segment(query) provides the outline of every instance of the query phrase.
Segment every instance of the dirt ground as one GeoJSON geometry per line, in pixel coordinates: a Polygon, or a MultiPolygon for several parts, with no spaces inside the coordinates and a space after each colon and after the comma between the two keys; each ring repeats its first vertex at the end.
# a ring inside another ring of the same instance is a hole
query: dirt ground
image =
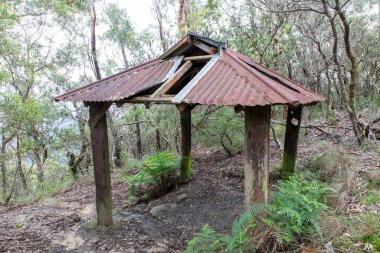
{"type": "MultiPolygon", "coordinates": [[[[125,198],[129,187],[124,184],[117,184],[113,186],[113,192],[116,228],[110,229],[95,227],[94,187],[92,182],[80,181],[71,185],[52,198],[48,198],[34,204],[9,207],[0,207],[0,252],[175,252],[179,252],[186,247],[187,241],[207,223],[218,232],[228,232],[234,219],[243,212],[243,157],[239,154],[230,158],[219,151],[212,149],[200,149],[193,152],[193,180],[187,184],[158,199],[132,207],[125,207],[125,198]],[[173,204],[171,208],[157,217],[153,217],[150,213],[152,207],[167,203],[173,204]]],[[[326,145],[317,146],[321,136],[316,132],[311,134],[315,141],[308,143],[300,143],[299,161],[302,163],[315,153],[321,153],[326,150],[326,145]]],[[[358,169],[376,168],[377,158],[367,158],[371,155],[354,152],[352,156],[356,161],[360,160],[358,169]]],[[[280,162],[281,152],[271,141],[271,168],[280,162]]],[[[331,141],[331,149],[336,144],[331,141]]]]}
{"type": "Polygon", "coordinates": [[[185,247],[188,240],[207,223],[216,230],[222,232],[228,232],[234,219],[243,211],[243,198],[242,157],[238,155],[232,158],[228,158],[221,152],[214,150],[194,151],[193,179],[190,183],[181,187],[158,199],[132,207],[126,207],[124,201],[129,187],[124,184],[113,185],[113,192],[116,227],[111,229],[95,228],[94,188],[91,182],[81,181],[71,185],[53,198],[47,198],[35,204],[12,207],[0,207],[0,252],[172,252],[179,251],[185,247]],[[149,213],[151,208],[164,203],[172,203],[175,207],[155,218],[149,213]],[[178,195],[185,199],[179,200],[178,195]]]}

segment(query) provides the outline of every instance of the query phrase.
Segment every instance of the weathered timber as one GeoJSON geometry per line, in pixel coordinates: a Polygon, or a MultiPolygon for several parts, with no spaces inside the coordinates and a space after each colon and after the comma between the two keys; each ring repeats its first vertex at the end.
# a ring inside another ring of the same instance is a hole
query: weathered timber
{"type": "Polygon", "coordinates": [[[200,55],[198,56],[192,56],[186,57],[182,60],[187,61],[205,61],[209,60],[214,56],[212,55],[200,55]]]}
{"type": "Polygon", "coordinates": [[[245,159],[244,168],[244,205],[246,210],[253,203],[268,203],[269,181],[269,132],[270,128],[271,106],[256,106],[254,107],[245,107],[245,127],[244,150],[245,159]]]}
{"type": "Polygon", "coordinates": [[[202,42],[198,41],[194,41],[193,44],[200,49],[209,54],[214,55],[217,51],[217,49],[213,47],[211,47],[202,42]]]}
{"type": "Polygon", "coordinates": [[[180,113],[181,138],[181,153],[180,176],[180,181],[183,183],[187,183],[191,178],[192,155],[191,152],[191,110],[192,108],[188,105],[182,104],[178,104],[177,107],[180,113]]]}
{"type": "Polygon", "coordinates": [[[123,101],[116,102],[116,106],[119,107],[120,107],[126,103],[137,104],[143,104],[153,102],[151,103],[164,104],[172,104],[171,100],[175,97],[172,95],[162,95],[157,97],[143,96],[137,96],[123,100],[123,101]]]}
{"type": "Polygon", "coordinates": [[[170,78],[155,91],[151,96],[153,98],[161,94],[165,94],[170,88],[174,86],[179,79],[190,69],[193,64],[189,61],[186,61],[174,74],[171,78],[170,78]]]}
{"type": "Polygon", "coordinates": [[[109,226],[113,226],[112,207],[111,178],[110,171],[110,166],[108,142],[106,113],[104,111],[105,103],[89,103],[90,109],[90,117],[91,139],[93,159],[95,183],[96,187],[96,200],[97,222],[98,225],[109,226]],[[102,117],[98,117],[101,113],[102,117]],[[98,118],[97,122],[94,121],[98,118]]]}
{"type": "Polygon", "coordinates": [[[297,149],[298,145],[299,133],[301,124],[302,112],[302,106],[294,107],[288,107],[288,108],[286,124],[286,129],[284,145],[283,164],[281,173],[283,179],[286,179],[293,174],[296,168],[297,149]]]}

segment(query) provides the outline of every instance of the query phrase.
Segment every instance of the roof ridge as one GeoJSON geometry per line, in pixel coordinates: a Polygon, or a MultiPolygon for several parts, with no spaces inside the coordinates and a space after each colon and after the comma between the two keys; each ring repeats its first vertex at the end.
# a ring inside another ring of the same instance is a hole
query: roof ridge
{"type": "MultiPolygon", "coordinates": [[[[94,88],[94,87],[91,86],[94,86],[99,83],[110,79],[121,74],[127,74],[127,72],[137,69],[139,69],[150,64],[155,62],[156,60],[158,64],[159,63],[159,59],[157,58],[146,62],[127,69],[121,71],[114,74],[101,79],[95,81],[87,85],[80,87],[77,88],[63,94],[59,95],[53,98],[57,101],[60,101],[60,99],[78,91],[82,90],[82,89],[91,87],[90,89],[90,90],[94,88]]],[[[156,64],[151,64],[154,65],[156,64]]]]}

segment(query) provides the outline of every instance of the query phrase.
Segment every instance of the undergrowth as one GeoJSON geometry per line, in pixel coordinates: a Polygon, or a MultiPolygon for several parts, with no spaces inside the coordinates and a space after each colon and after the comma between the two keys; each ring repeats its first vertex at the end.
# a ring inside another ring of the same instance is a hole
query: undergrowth
{"type": "Polygon", "coordinates": [[[158,197],[163,195],[167,193],[174,185],[177,181],[177,173],[179,166],[179,160],[175,154],[165,151],[151,156],[145,159],[140,165],[136,174],[126,176],[126,181],[131,184],[128,201],[131,204],[154,197],[158,197]]]}
{"type": "Polygon", "coordinates": [[[331,190],[326,184],[316,180],[307,180],[301,175],[295,175],[284,181],[279,181],[276,192],[273,195],[273,199],[269,205],[254,205],[245,213],[234,221],[230,235],[219,234],[207,225],[203,227],[201,232],[195,234],[195,237],[189,241],[188,246],[185,251],[186,253],[195,252],[255,252],[255,245],[272,244],[273,247],[285,248],[293,248],[293,245],[310,244],[321,241],[323,234],[319,225],[321,212],[329,210],[325,203],[326,194],[331,190]],[[258,231],[264,231],[264,233],[252,233],[254,229],[258,231]],[[255,238],[255,234],[266,235],[255,238]],[[267,241],[267,243],[263,243],[263,239],[267,241]],[[314,237],[318,234],[318,238],[314,237]]]}

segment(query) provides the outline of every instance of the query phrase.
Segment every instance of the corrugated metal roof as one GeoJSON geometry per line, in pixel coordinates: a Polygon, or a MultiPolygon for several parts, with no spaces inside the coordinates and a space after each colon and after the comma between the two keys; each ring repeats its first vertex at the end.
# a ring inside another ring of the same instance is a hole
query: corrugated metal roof
{"type": "Polygon", "coordinates": [[[300,104],[307,105],[317,102],[324,101],[324,97],[305,88],[269,69],[252,61],[248,57],[228,48],[222,51],[222,57],[210,68],[207,71],[188,92],[186,96],[182,96],[180,100],[178,96],[171,100],[175,103],[183,103],[220,106],[224,105],[261,106],[267,105],[286,104],[296,105],[300,104]]]}
{"type": "Polygon", "coordinates": [[[55,97],[55,100],[60,101],[66,101],[77,102],[81,101],[88,102],[96,102],[119,101],[129,97],[145,89],[164,81],[170,71],[175,64],[174,60],[162,61],[156,59],[113,75],[92,83],[88,85],[55,97]]]}
{"type": "Polygon", "coordinates": [[[284,104],[299,105],[310,105],[317,102],[324,101],[325,98],[263,66],[254,62],[248,57],[228,48],[223,48],[223,43],[214,41],[207,38],[190,33],[163,55],[170,60],[154,60],[103,79],[78,89],[69,92],[55,98],[58,101],[110,102],[123,101],[128,102],[128,97],[153,90],[149,88],[157,87],[178,69],[184,55],[176,55],[180,52],[192,52],[186,50],[192,47],[195,40],[218,46],[218,51],[214,56],[177,94],[171,101],[176,104],[182,103],[219,106],[228,105],[257,106],[284,104]]]}

